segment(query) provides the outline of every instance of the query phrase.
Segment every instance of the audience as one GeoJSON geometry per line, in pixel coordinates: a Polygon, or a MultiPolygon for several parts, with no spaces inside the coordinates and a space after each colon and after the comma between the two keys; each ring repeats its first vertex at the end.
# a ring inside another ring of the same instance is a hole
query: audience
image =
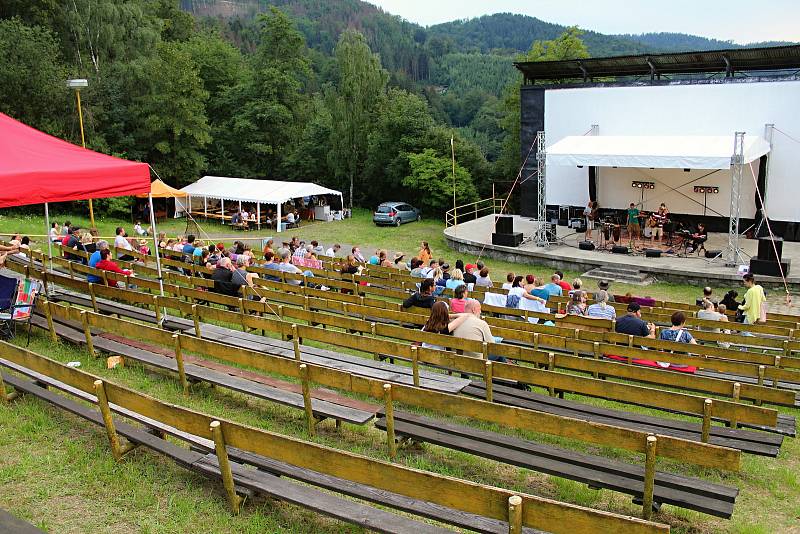
{"type": "Polygon", "coordinates": [[[573,290],[571,293],[571,299],[565,312],[570,315],[574,315],[585,316],[587,312],[587,301],[586,292],[579,290],[573,290]]]}
{"type": "Polygon", "coordinates": [[[552,274],[550,283],[549,283],[544,286],[544,289],[548,292],[548,296],[561,296],[563,292],[561,285],[559,284],[560,278],[558,274],[552,274]]]}
{"type": "Polygon", "coordinates": [[[513,278],[511,290],[509,289],[506,300],[506,308],[519,308],[522,298],[543,302],[546,302],[546,298],[542,298],[526,291],[522,284],[523,276],[517,276],[513,278]]]}
{"type": "Polygon", "coordinates": [[[563,272],[559,271],[555,271],[554,274],[558,275],[559,279],[557,283],[562,289],[562,295],[567,295],[573,288],[569,283],[565,281],[563,272]]]}
{"type": "Polygon", "coordinates": [[[338,252],[342,248],[340,244],[336,243],[325,251],[325,255],[329,257],[337,257],[338,252]]]}
{"type": "MultiPolygon", "coordinates": [[[[481,313],[481,305],[479,301],[475,300],[469,300],[465,305],[465,310],[464,312],[467,316],[462,323],[452,330],[453,335],[458,338],[484,342],[491,344],[495,342],[495,339],[488,324],[480,317],[481,313]]],[[[480,358],[484,357],[482,353],[467,351],[463,351],[463,355],[480,358]]],[[[506,362],[506,358],[501,356],[494,356],[490,354],[488,359],[493,361],[506,362]]]]}
{"type": "Polygon", "coordinates": [[[697,343],[693,337],[684,327],[686,320],[685,314],[679,311],[672,314],[671,319],[671,327],[667,329],[663,329],[660,334],[659,339],[667,341],[673,341],[682,343],[695,344],[697,343]]]}
{"type": "Polygon", "coordinates": [[[453,313],[461,313],[464,311],[464,307],[468,299],[468,294],[469,292],[466,284],[462,284],[454,288],[454,298],[450,298],[450,308],[453,313]]]}
{"type": "MultiPolygon", "coordinates": [[[[114,245],[115,249],[122,249],[128,251],[132,251],[133,247],[132,246],[126,237],[125,231],[123,227],[117,227],[115,233],[116,237],[115,238],[114,245]]],[[[121,253],[118,258],[119,259],[125,261],[129,261],[133,260],[133,256],[127,254],[121,253]]]]}
{"type": "Polygon", "coordinates": [[[224,257],[219,260],[211,278],[214,282],[214,291],[221,294],[230,296],[239,297],[241,285],[233,282],[233,274],[234,268],[229,257],[224,257]]]}
{"type": "Polygon", "coordinates": [[[456,268],[452,273],[449,279],[446,280],[446,288],[451,289],[455,289],[460,286],[466,285],[462,271],[456,268]]]}
{"type": "Polygon", "coordinates": [[[410,276],[417,278],[425,278],[422,274],[422,262],[417,258],[415,257],[410,260],[410,276]]]}
{"type": "Polygon", "coordinates": [[[432,254],[431,250],[427,241],[422,241],[421,244],[420,250],[417,256],[423,264],[428,264],[432,258],[432,254]]]}
{"type": "Polygon", "coordinates": [[[506,278],[506,282],[502,284],[502,289],[509,290],[512,288],[513,283],[515,276],[516,275],[512,272],[508,272],[506,278]]]}
{"type": "Polygon", "coordinates": [[[464,269],[464,282],[467,284],[476,284],[477,280],[477,276],[475,274],[476,270],[476,266],[473,264],[467,264],[464,269]]]}
{"type": "MultiPolygon", "coordinates": [[[[95,266],[97,269],[106,271],[113,272],[127,276],[133,276],[133,271],[126,269],[121,269],[115,262],[110,260],[111,251],[107,248],[100,251],[100,259],[95,266]]],[[[115,285],[121,286],[124,285],[121,281],[115,285]]],[[[113,281],[109,280],[109,285],[114,285],[113,281]]]]}
{"type": "Polygon", "coordinates": [[[594,293],[593,298],[595,301],[599,301],[598,295],[602,292],[605,292],[607,298],[606,302],[615,302],[614,297],[609,290],[610,286],[609,282],[605,280],[601,280],[598,283],[599,292],[594,293]]]}
{"type": "Polygon", "coordinates": [[[482,267],[476,279],[475,285],[481,287],[492,288],[493,284],[489,276],[489,269],[486,267],[482,267]]]}
{"type": "MultiPolygon", "coordinates": [[[[451,335],[455,329],[468,319],[468,315],[464,313],[460,313],[453,315],[454,319],[452,319],[446,303],[442,302],[435,302],[432,307],[430,316],[421,330],[425,332],[447,335],[451,335]]],[[[423,348],[429,348],[443,350],[445,347],[422,342],[423,348]]]]}
{"type": "MultiPolygon", "coordinates": [[[[109,249],[109,243],[105,240],[101,240],[96,243],[96,250],[90,256],[88,262],[88,266],[92,268],[97,268],[97,264],[101,259],[101,251],[109,249]]],[[[92,283],[99,283],[103,280],[101,278],[90,273],[87,277],[87,282],[92,283]]]]}

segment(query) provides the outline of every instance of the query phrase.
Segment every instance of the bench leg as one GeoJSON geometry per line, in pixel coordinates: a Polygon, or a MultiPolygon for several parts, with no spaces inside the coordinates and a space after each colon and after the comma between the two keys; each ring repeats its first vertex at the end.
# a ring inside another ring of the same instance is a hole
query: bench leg
{"type": "Polygon", "coordinates": [[[95,380],[94,387],[100,409],[110,444],[113,457],[119,462],[125,455],[138,445],[130,442],[122,445],[116,430],[106,394],[104,384],[102,380],[95,380]]]}
{"type": "Polygon", "coordinates": [[[210,428],[215,445],[215,449],[223,481],[223,484],[226,491],[231,509],[234,514],[239,514],[242,499],[236,492],[229,460],[222,430],[221,425],[219,421],[211,421],[210,428]]]}

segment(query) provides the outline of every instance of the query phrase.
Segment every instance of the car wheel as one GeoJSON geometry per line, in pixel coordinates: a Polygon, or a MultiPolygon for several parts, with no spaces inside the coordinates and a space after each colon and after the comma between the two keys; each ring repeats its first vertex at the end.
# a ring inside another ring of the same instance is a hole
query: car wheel
{"type": "Polygon", "coordinates": [[[397,227],[401,226],[401,219],[399,216],[395,221],[395,226],[397,227]]]}

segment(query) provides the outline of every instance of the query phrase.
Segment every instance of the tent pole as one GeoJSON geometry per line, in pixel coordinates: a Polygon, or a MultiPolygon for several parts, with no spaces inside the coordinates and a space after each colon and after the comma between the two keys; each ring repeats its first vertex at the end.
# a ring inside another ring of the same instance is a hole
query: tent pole
{"type": "Polygon", "coordinates": [[[225,223],[225,213],[224,202],[224,198],[221,198],[221,224],[224,225],[225,223]]]}
{"type": "Polygon", "coordinates": [[[204,216],[206,220],[208,219],[207,206],[207,198],[208,197],[204,196],[204,216]]]}
{"type": "Polygon", "coordinates": [[[259,231],[261,228],[260,209],[260,202],[258,202],[257,205],[256,209],[257,221],[257,227],[259,231]]]}
{"type": "Polygon", "coordinates": [[[277,234],[281,232],[282,219],[282,215],[281,210],[282,206],[280,202],[278,202],[277,205],[277,222],[276,226],[277,230],[277,234]]]}
{"type": "MultiPolygon", "coordinates": [[[[160,260],[160,254],[158,246],[158,234],[156,226],[156,219],[154,214],[152,194],[148,194],[148,200],[150,211],[151,224],[153,231],[154,253],[155,255],[157,268],[160,296],[164,298],[163,282],[163,278],[160,260]]],[[[163,321],[166,316],[166,307],[161,316],[163,321]]]]}
{"type": "MultiPolygon", "coordinates": [[[[47,202],[44,204],[46,229],[45,233],[48,245],[48,257],[50,265],[50,270],[53,271],[52,250],[52,241],[50,238],[50,228],[51,226],[49,216],[49,205],[47,202]]],[[[48,284],[47,286],[48,290],[50,287],[48,284]]]]}

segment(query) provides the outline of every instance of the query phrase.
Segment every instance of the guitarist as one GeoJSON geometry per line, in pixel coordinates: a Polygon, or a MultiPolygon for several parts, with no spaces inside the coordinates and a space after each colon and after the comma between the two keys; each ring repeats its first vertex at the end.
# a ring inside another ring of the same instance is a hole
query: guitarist
{"type": "Polygon", "coordinates": [[[652,233],[651,238],[651,242],[654,242],[656,237],[658,237],[660,241],[663,236],[663,228],[668,219],[669,212],[665,204],[661,202],[659,209],[651,215],[652,233]]]}

